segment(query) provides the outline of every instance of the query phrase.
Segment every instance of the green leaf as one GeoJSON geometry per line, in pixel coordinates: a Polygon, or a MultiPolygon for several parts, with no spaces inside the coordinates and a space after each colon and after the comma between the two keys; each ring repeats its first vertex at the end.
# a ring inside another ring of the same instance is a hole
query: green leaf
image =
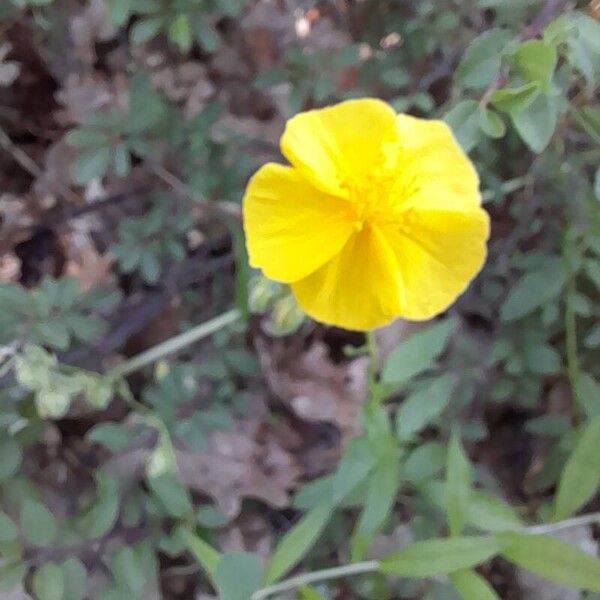
{"type": "Polygon", "coordinates": [[[517,70],[529,82],[536,83],[545,88],[549,86],[551,80],[557,63],[557,54],[556,47],[542,40],[529,40],[521,44],[513,56],[517,70]]]}
{"type": "Polygon", "coordinates": [[[533,83],[527,84],[513,88],[506,88],[495,91],[490,98],[491,103],[499,110],[511,114],[516,113],[531,104],[540,92],[538,84],[533,83]]]}
{"type": "Polygon", "coordinates": [[[65,141],[71,146],[78,148],[83,148],[92,146],[96,146],[100,147],[108,145],[109,141],[108,135],[103,131],[91,128],[81,127],[69,131],[65,137],[65,141]]]}
{"type": "Polygon", "coordinates": [[[562,520],[574,514],[592,498],[600,485],[600,415],[587,423],[576,445],[563,470],[555,498],[554,515],[555,520],[562,520]]]}
{"type": "Polygon", "coordinates": [[[462,532],[466,518],[466,512],[469,506],[471,491],[471,468],[470,463],[463,450],[458,434],[454,431],[448,448],[447,467],[446,496],[446,508],[450,534],[452,536],[458,536],[462,532]]]}
{"type": "Polygon", "coordinates": [[[15,540],[18,536],[19,532],[17,527],[11,518],[4,513],[5,512],[0,511],[0,543],[5,542],[9,542],[15,540]]]}
{"type": "Polygon", "coordinates": [[[479,124],[483,132],[491,138],[500,138],[504,136],[506,131],[506,125],[500,116],[494,111],[485,107],[481,106],[479,108],[479,124]]]}
{"type": "Polygon", "coordinates": [[[577,400],[583,408],[588,418],[592,419],[600,415],[600,384],[590,375],[588,373],[580,372],[577,377],[576,388],[575,392],[577,400]]]}
{"type": "Polygon", "coordinates": [[[339,464],[334,477],[332,485],[333,491],[333,501],[336,505],[342,501],[364,481],[369,474],[374,468],[377,462],[377,457],[367,438],[360,438],[352,441],[348,446],[339,464]]]}
{"type": "Polygon", "coordinates": [[[431,368],[434,364],[437,357],[442,353],[457,325],[457,319],[449,318],[438,322],[412,335],[406,340],[400,343],[390,354],[383,370],[382,378],[385,383],[396,384],[402,383],[431,368]]]}
{"type": "Polygon", "coordinates": [[[113,164],[114,164],[115,174],[119,177],[124,177],[129,173],[131,166],[131,162],[129,150],[125,143],[118,143],[114,149],[113,164]]]}
{"type": "Polygon", "coordinates": [[[263,577],[263,568],[258,558],[254,555],[246,553],[225,554],[217,566],[214,577],[220,600],[248,600],[254,592],[261,588],[263,577]]]}
{"type": "Polygon", "coordinates": [[[494,590],[486,580],[474,571],[470,570],[463,570],[450,574],[449,578],[452,584],[461,595],[464,600],[501,600],[494,590]]]}
{"type": "Polygon", "coordinates": [[[513,533],[501,534],[501,538],[505,544],[502,553],[508,560],[540,576],[562,585],[591,591],[600,592],[600,559],[590,555],[557,538],[550,536],[537,536],[513,533]]]}
{"type": "Polygon", "coordinates": [[[567,280],[567,273],[560,259],[553,258],[546,261],[541,267],[522,276],[511,289],[500,311],[501,321],[508,322],[522,318],[558,296],[562,290],[567,280]]]}
{"type": "Polygon", "coordinates": [[[405,577],[431,577],[439,575],[445,575],[463,569],[467,569],[485,561],[499,553],[503,547],[503,543],[493,537],[454,537],[442,539],[435,539],[418,542],[382,560],[379,571],[405,577]]]}
{"type": "Polygon", "coordinates": [[[213,26],[206,22],[204,18],[201,18],[196,20],[194,27],[195,36],[199,44],[208,52],[215,52],[218,48],[220,42],[220,38],[213,26]]]}
{"type": "Polygon", "coordinates": [[[465,51],[455,73],[456,82],[466,88],[482,89],[488,86],[496,77],[500,68],[502,53],[512,36],[511,31],[500,29],[490,29],[472,41],[465,51]]]}
{"type": "Polygon", "coordinates": [[[102,536],[112,529],[119,515],[119,508],[120,496],[117,481],[101,473],[97,477],[97,497],[86,510],[80,520],[79,524],[82,531],[88,538],[97,538],[102,536]]]}
{"type": "Polygon", "coordinates": [[[513,507],[491,494],[483,490],[472,490],[469,496],[469,502],[468,507],[465,512],[466,516],[466,521],[471,525],[483,531],[493,533],[497,532],[516,531],[520,530],[525,526],[513,507]]]}
{"type": "Polygon", "coordinates": [[[114,24],[121,26],[125,24],[131,11],[132,0],[106,0],[107,10],[110,18],[114,24]]]}
{"type": "Polygon", "coordinates": [[[416,434],[437,419],[448,405],[458,380],[457,375],[449,374],[434,379],[410,394],[403,402],[396,413],[396,433],[400,439],[407,439],[416,434]]]}
{"type": "Polygon", "coordinates": [[[111,160],[111,150],[107,147],[99,147],[83,152],[74,162],[72,168],[72,175],[75,182],[82,185],[87,183],[96,178],[99,178],[105,175],[111,160]]]}
{"type": "Polygon", "coordinates": [[[131,547],[123,546],[116,551],[111,564],[113,577],[120,588],[127,591],[129,597],[135,598],[139,598],[145,586],[146,580],[146,574],[139,556],[131,547]]]}
{"type": "Polygon", "coordinates": [[[64,592],[65,588],[62,569],[57,565],[53,563],[47,563],[35,571],[32,580],[32,588],[37,600],[65,600],[64,592]]]}
{"type": "Polygon", "coordinates": [[[169,28],[168,35],[170,40],[179,46],[182,52],[188,52],[191,48],[193,40],[190,22],[187,14],[181,13],[174,18],[169,28]]]}
{"type": "Polygon", "coordinates": [[[597,86],[600,79],[600,62],[597,58],[600,54],[600,23],[596,20],[580,11],[574,11],[570,14],[571,22],[575,29],[575,35],[570,35],[567,40],[568,46],[568,52],[567,57],[572,66],[583,74],[586,80],[587,86],[591,93],[597,86]]]}
{"type": "Polygon", "coordinates": [[[192,514],[193,509],[190,497],[187,491],[178,478],[172,473],[166,472],[154,477],[149,477],[148,482],[151,489],[169,515],[179,518],[192,514]]]}
{"type": "Polygon", "coordinates": [[[370,543],[385,521],[393,508],[400,482],[400,465],[399,458],[396,452],[389,452],[379,463],[370,477],[365,504],[357,524],[353,540],[352,560],[357,561],[362,559],[370,543]]]}
{"type": "Polygon", "coordinates": [[[64,321],[58,320],[40,323],[35,326],[34,330],[39,338],[41,343],[63,351],[67,350],[69,348],[71,336],[69,330],[64,321]]]}
{"type": "Polygon", "coordinates": [[[58,528],[56,520],[49,510],[42,504],[28,498],[24,503],[21,510],[20,517],[21,528],[26,539],[34,546],[50,546],[56,539],[58,535],[58,528]]]}
{"type": "Polygon", "coordinates": [[[6,591],[10,591],[22,582],[28,570],[28,565],[22,561],[15,563],[8,563],[10,562],[0,564],[0,592],[6,591]]]}
{"type": "Polygon", "coordinates": [[[553,97],[548,94],[538,94],[536,98],[527,106],[520,111],[511,113],[512,122],[520,136],[530,149],[536,153],[540,153],[546,148],[550,141],[555,130],[558,116],[558,112],[556,103],[553,97]]]}
{"type": "Polygon", "coordinates": [[[131,29],[131,39],[134,44],[139,44],[147,41],[157,35],[163,26],[164,22],[164,17],[151,17],[149,18],[143,19],[135,23],[131,29]]]}
{"type": "Polygon", "coordinates": [[[586,106],[578,110],[571,106],[571,112],[579,124],[588,134],[593,139],[600,145],[600,106],[586,106]]]}
{"type": "Polygon", "coordinates": [[[17,472],[22,462],[22,452],[21,447],[14,438],[4,432],[0,438],[0,483],[4,482],[17,472]]]}
{"type": "Polygon", "coordinates": [[[121,450],[130,446],[135,440],[135,435],[132,435],[131,429],[125,425],[121,424],[107,422],[98,424],[91,429],[87,435],[87,439],[91,442],[98,443],[103,445],[110,450],[115,451],[121,450]]]}
{"type": "Polygon", "coordinates": [[[268,585],[276,581],[305,556],[315,543],[330,519],[333,510],[329,503],[322,503],[308,513],[289,531],[282,538],[275,549],[268,564],[265,579],[268,585]]]}
{"type": "Polygon", "coordinates": [[[437,442],[432,441],[417,446],[409,455],[404,465],[403,472],[404,479],[409,482],[414,483],[419,483],[434,476],[441,471],[444,465],[446,454],[444,446],[437,442]]]}
{"type": "Polygon", "coordinates": [[[176,530],[175,535],[180,538],[188,549],[204,568],[211,578],[214,579],[217,567],[221,560],[221,554],[184,526],[179,526],[176,530]]]}
{"type": "Polygon", "coordinates": [[[539,374],[557,374],[561,371],[562,361],[560,354],[551,346],[547,344],[540,344],[538,345],[526,345],[523,349],[523,356],[525,365],[532,373],[539,374]]]}
{"type": "Polygon", "coordinates": [[[463,100],[458,103],[449,111],[444,115],[444,120],[452,129],[454,134],[466,153],[475,147],[481,138],[481,131],[478,112],[479,108],[479,103],[473,100],[463,100]]]}
{"type": "Polygon", "coordinates": [[[320,594],[311,587],[304,586],[299,590],[300,596],[300,600],[328,600],[326,597],[320,594]]]}
{"type": "Polygon", "coordinates": [[[60,565],[63,572],[63,578],[65,591],[63,600],[83,600],[87,594],[87,572],[84,566],[80,560],[75,558],[70,558],[60,565]]]}

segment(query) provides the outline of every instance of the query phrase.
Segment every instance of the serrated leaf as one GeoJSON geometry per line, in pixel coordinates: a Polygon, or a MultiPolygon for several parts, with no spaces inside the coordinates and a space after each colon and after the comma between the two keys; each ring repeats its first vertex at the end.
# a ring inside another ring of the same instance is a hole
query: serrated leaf
{"type": "Polygon", "coordinates": [[[465,51],[456,71],[455,76],[456,81],[465,88],[482,89],[489,85],[497,75],[500,69],[502,53],[512,36],[511,31],[500,29],[490,29],[472,41],[465,51]]]}
{"type": "Polygon", "coordinates": [[[27,498],[22,507],[20,515],[20,522],[22,531],[27,540],[34,546],[50,546],[57,539],[58,533],[58,528],[56,520],[50,511],[41,503],[27,498]]]}
{"type": "Polygon", "coordinates": [[[263,578],[263,568],[258,558],[251,554],[245,553],[225,554],[217,566],[214,577],[215,583],[218,590],[220,600],[248,600],[261,586],[263,578]]]}
{"type": "Polygon", "coordinates": [[[430,381],[426,386],[419,388],[413,392],[403,401],[396,414],[396,433],[400,439],[406,439],[418,433],[440,416],[450,401],[452,393],[456,386],[458,379],[456,375],[447,374],[430,381]]]}
{"type": "Polygon", "coordinates": [[[494,537],[454,537],[442,539],[435,539],[418,542],[382,560],[379,571],[404,577],[430,577],[448,574],[462,569],[466,569],[486,561],[500,552],[504,544],[494,537]]]}
{"type": "Polygon", "coordinates": [[[449,578],[452,584],[461,595],[464,600],[500,600],[499,596],[485,579],[475,572],[471,570],[463,570],[450,574],[449,578]]]}
{"type": "Polygon", "coordinates": [[[383,381],[390,384],[397,384],[407,381],[413,377],[427,370],[433,366],[438,355],[442,353],[457,325],[457,319],[450,318],[435,323],[423,330],[413,334],[408,339],[401,342],[390,354],[386,362],[382,375],[383,381]]]}
{"type": "Polygon", "coordinates": [[[587,423],[574,449],[565,466],[559,482],[557,493],[555,497],[554,516],[555,520],[562,520],[574,514],[592,498],[600,485],[600,415],[587,423]]]}
{"type": "Polygon", "coordinates": [[[271,584],[276,581],[298,562],[303,558],[316,542],[330,518],[332,513],[332,506],[328,503],[322,503],[304,516],[279,542],[272,555],[268,564],[265,578],[266,584],[271,584]]]}
{"type": "Polygon", "coordinates": [[[472,476],[470,463],[464,452],[458,435],[455,431],[452,436],[448,447],[447,468],[446,491],[447,496],[446,501],[446,509],[450,535],[457,536],[462,532],[466,518],[466,512],[470,503],[471,487],[471,480],[472,476]]]}
{"type": "Polygon", "coordinates": [[[540,576],[565,586],[573,587],[590,591],[600,592],[600,559],[590,555],[555,537],[542,535],[538,536],[513,533],[508,533],[501,536],[505,546],[502,550],[502,554],[510,561],[540,576]]]}
{"type": "Polygon", "coordinates": [[[557,258],[547,260],[541,267],[522,276],[511,289],[500,311],[501,321],[508,322],[522,318],[559,295],[567,281],[567,274],[561,260],[557,258]]]}

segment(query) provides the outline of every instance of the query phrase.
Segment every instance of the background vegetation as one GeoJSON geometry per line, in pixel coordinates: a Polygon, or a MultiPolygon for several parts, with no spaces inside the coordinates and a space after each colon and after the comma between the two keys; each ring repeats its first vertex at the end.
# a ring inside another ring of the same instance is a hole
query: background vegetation
{"type": "Polygon", "coordinates": [[[251,598],[485,600],[600,599],[600,569],[597,554],[600,466],[600,212],[599,3],[554,0],[419,0],[2,0],[0,9],[0,598],[49,600],[194,599],[247,600],[251,598]],[[361,335],[320,326],[305,319],[286,288],[265,280],[247,268],[240,222],[240,202],[247,177],[266,160],[281,160],[277,144],[285,119],[301,110],[356,96],[384,97],[399,111],[447,120],[478,168],[493,230],[487,267],[453,309],[431,324],[394,323],[368,341],[361,335]],[[303,574],[341,566],[338,578],[276,587],[294,569],[303,574]]]}

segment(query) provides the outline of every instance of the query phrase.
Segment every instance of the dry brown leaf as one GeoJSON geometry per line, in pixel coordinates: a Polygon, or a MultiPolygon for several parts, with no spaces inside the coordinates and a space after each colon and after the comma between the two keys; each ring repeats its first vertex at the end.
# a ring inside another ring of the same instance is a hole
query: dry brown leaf
{"type": "Polygon", "coordinates": [[[275,344],[268,346],[264,341],[257,339],[259,357],[271,391],[279,398],[302,420],[310,422],[326,422],[335,424],[339,429],[343,438],[355,437],[360,431],[359,417],[366,394],[366,368],[368,360],[365,356],[342,364],[334,364],[328,356],[326,345],[320,342],[315,343],[308,351],[298,356],[290,356],[278,351],[280,347],[275,344]]]}
{"type": "Polygon", "coordinates": [[[264,425],[253,415],[252,419],[238,422],[234,431],[219,431],[212,434],[209,448],[202,452],[177,451],[177,464],[183,481],[189,488],[206,493],[214,499],[220,512],[231,518],[236,517],[240,512],[242,500],[247,497],[260,500],[276,508],[283,508],[289,505],[289,491],[295,488],[300,475],[300,468],[288,450],[283,447],[282,443],[273,427],[269,425],[264,425]]]}

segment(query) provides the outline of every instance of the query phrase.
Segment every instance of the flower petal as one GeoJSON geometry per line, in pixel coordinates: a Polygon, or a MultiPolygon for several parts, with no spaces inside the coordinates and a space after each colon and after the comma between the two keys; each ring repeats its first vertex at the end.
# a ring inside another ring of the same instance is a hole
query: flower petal
{"type": "Polygon", "coordinates": [[[317,187],[329,193],[347,198],[348,192],[344,185],[349,181],[362,181],[369,175],[394,163],[398,145],[398,131],[396,125],[396,114],[391,107],[384,102],[376,99],[358,99],[345,101],[330,107],[300,113],[288,121],[281,142],[281,150],[290,163],[317,187]]]}
{"type": "Polygon", "coordinates": [[[477,173],[471,162],[456,140],[447,124],[438,120],[424,120],[400,113],[397,117],[397,125],[401,141],[401,148],[396,169],[398,174],[398,178],[392,193],[400,203],[409,203],[416,207],[426,207],[455,210],[471,208],[480,205],[479,182],[477,173]]]}
{"type": "Polygon", "coordinates": [[[403,283],[401,316],[415,320],[429,319],[446,309],[465,289],[484,264],[486,256],[486,243],[489,233],[489,217],[481,207],[464,211],[416,210],[408,214],[403,225],[399,227],[386,226],[383,231],[395,255],[403,283]]]}
{"type": "Polygon", "coordinates": [[[287,283],[299,280],[313,272],[334,256],[343,247],[353,230],[352,222],[347,203],[340,199],[326,194],[313,187],[292,168],[272,163],[263,166],[250,180],[244,199],[244,226],[250,263],[252,267],[259,268],[271,279],[287,283]]]}
{"type": "Polygon", "coordinates": [[[399,270],[393,253],[379,229],[371,226],[365,226],[362,230],[351,237],[339,254],[313,274],[293,284],[292,289],[300,305],[307,314],[322,322],[352,330],[369,330],[386,324],[393,320],[400,312],[400,288],[399,270]]]}

